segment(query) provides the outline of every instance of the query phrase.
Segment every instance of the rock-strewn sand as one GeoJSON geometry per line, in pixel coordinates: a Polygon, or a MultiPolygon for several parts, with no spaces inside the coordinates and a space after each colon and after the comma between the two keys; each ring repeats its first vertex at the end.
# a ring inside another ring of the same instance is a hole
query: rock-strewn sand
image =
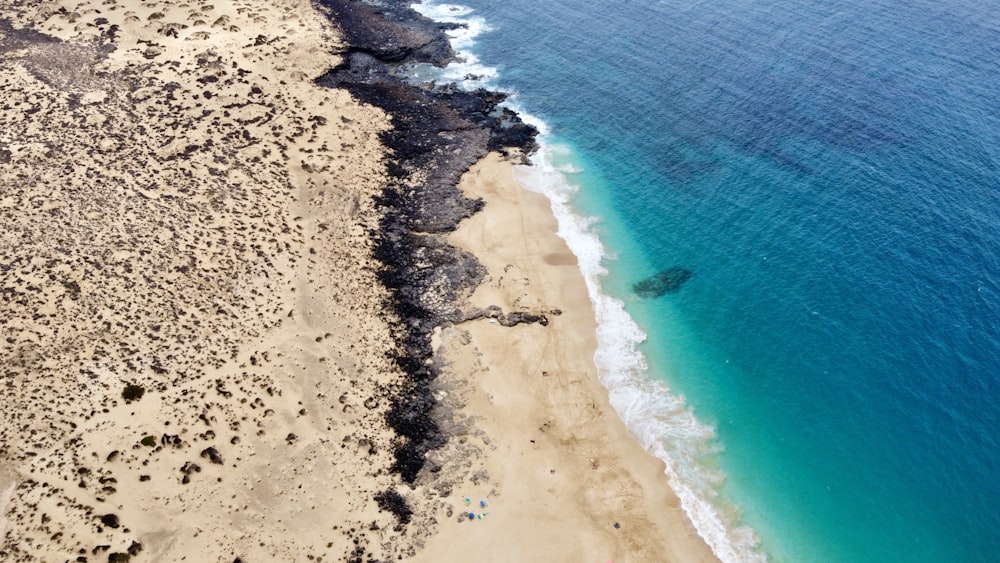
{"type": "Polygon", "coordinates": [[[0,219],[0,340],[0,491],[14,486],[4,512],[3,560],[108,560],[110,554],[141,550],[137,560],[197,561],[337,559],[359,547],[387,559],[401,550],[394,514],[381,512],[372,496],[395,485],[379,388],[397,375],[384,355],[392,344],[367,232],[377,224],[372,201],[384,176],[378,132],[388,125],[382,112],[360,106],[344,91],[320,88],[311,81],[333,64],[334,29],[306,1],[236,2],[67,2],[24,3],[0,35],[0,219]],[[145,389],[142,398],[128,403],[121,395],[129,383],[145,389]]]}
{"type": "Polygon", "coordinates": [[[387,183],[385,149],[378,136],[392,124],[382,111],[354,101],[346,91],[319,87],[312,81],[337,63],[342,40],[326,18],[306,0],[225,1],[26,0],[9,9],[0,25],[0,438],[0,560],[11,561],[277,561],[462,560],[702,560],[708,551],[682,520],[656,463],[629,439],[592,374],[592,318],[580,278],[539,197],[512,187],[508,166],[491,159],[469,176],[470,194],[488,199],[486,211],[466,221],[451,241],[480,255],[489,277],[462,310],[496,305],[508,312],[545,314],[550,323],[502,326],[483,318],[437,330],[436,418],[448,442],[432,452],[412,486],[390,470],[400,441],[385,421],[403,374],[398,365],[400,319],[394,316],[372,251],[382,212],[373,202],[387,183]],[[458,522],[467,497],[488,502],[485,520],[458,522]]]}

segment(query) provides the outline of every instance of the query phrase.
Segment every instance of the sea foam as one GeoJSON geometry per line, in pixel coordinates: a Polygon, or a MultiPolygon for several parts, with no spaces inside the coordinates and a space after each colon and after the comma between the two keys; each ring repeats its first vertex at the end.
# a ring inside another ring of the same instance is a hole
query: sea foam
{"type": "MultiPolygon", "coordinates": [[[[633,435],[647,451],[664,462],[669,483],[697,531],[718,558],[725,562],[754,562],[767,560],[758,548],[759,540],[751,528],[739,525],[736,509],[722,509],[719,492],[725,476],[710,465],[709,459],[720,451],[714,429],[698,420],[681,396],[674,395],[666,383],[651,377],[646,359],[640,349],[647,336],[626,310],[623,301],[603,292],[601,280],[608,274],[605,264],[611,257],[593,228],[599,219],[579,214],[570,204],[579,187],[570,178],[585,171],[581,165],[574,162],[571,147],[555,141],[548,123],[518,105],[516,93],[506,90],[513,94],[505,104],[520,115],[523,121],[539,130],[539,149],[531,158],[531,165],[516,167],[516,178],[526,188],[546,195],[559,225],[558,234],[576,256],[595,311],[598,348],[594,358],[600,380],[608,391],[610,402],[633,435]]],[[[477,36],[490,30],[486,22],[468,7],[450,4],[437,4],[427,0],[412,7],[423,15],[437,21],[462,24],[467,27],[448,32],[460,60],[436,71],[420,67],[415,73],[418,79],[454,83],[466,89],[485,87],[503,91],[493,81],[500,76],[496,68],[483,65],[471,51],[477,36]]]]}
{"type": "Polygon", "coordinates": [[[441,69],[425,64],[419,64],[410,69],[409,74],[415,81],[431,81],[439,83],[454,83],[467,90],[472,90],[488,85],[498,77],[498,70],[494,67],[481,64],[478,58],[470,50],[475,44],[476,37],[491,30],[484,18],[472,14],[473,10],[467,7],[453,4],[436,4],[426,0],[411,7],[422,15],[437,22],[462,24],[460,27],[446,31],[458,60],[441,69]]]}
{"type": "Polygon", "coordinates": [[[598,348],[594,358],[601,382],[608,389],[610,402],[635,438],[651,453],[664,462],[669,483],[698,532],[723,562],[764,561],[765,557],[757,550],[758,539],[751,528],[737,525],[735,515],[722,510],[717,503],[724,475],[705,462],[718,451],[714,429],[697,420],[682,397],[673,394],[664,382],[651,378],[646,360],[639,347],[647,337],[625,309],[624,302],[603,292],[600,280],[608,274],[604,264],[609,255],[593,228],[598,220],[578,214],[571,205],[572,196],[579,190],[560,169],[566,166],[553,164],[554,156],[561,160],[571,152],[567,146],[550,143],[544,136],[530,166],[519,167],[516,178],[524,187],[548,196],[559,227],[558,233],[577,257],[595,311],[598,348]]]}

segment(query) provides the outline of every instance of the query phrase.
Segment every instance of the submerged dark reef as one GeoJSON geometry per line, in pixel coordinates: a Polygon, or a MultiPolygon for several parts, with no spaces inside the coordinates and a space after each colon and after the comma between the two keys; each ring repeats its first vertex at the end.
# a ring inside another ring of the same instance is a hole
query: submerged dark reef
{"type": "MultiPolygon", "coordinates": [[[[388,152],[388,181],[377,202],[382,214],[376,239],[375,256],[383,264],[378,276],[392,294],[390,305],[400,322],[396,325],[398,346],[394,360],[407,377],[401,387],[391,391],[388,423],[398,436],[394,449],[394,468],[405,482],[413,484],[424,465],[426,452],[442,446],[446,440],[432,414],[435,404],[429,384],[438,375],[432,362],[431,333],[436,326],[483,316],[500,316],[498,311],[461,312],[458,303],[480,283],[486,271],[472,255],[448,244],[444,236],[483,206],[482,201],[465,198],[456,186],[464,172],[490,151],[517,148],[527,154],[534,150],[537,130],[522,122],[513,111],[499,106],[506,95],[481,89],[470,93],[450,86],[414,85],[404,79],[406,64],[425,63],[443,66],[456,59],[444,32],[451,25],[435,23],[412,10],[406,2],[387,0],[376,5],[354,0],[322,0],[346,39],[343,63],[316,80],[322,86],[347,89],[356,99],[383,109],[391,117],[392,127],[380,137],[388,152]]],[[[513,319],[508,313],[507,322],[547,322],[544,315],[522,315],[513,319]]]]}
{"type": "Polygon", "coordinates": [[[680,291],[681,287],[693,277],[693,273],[689,270],[678,267],[672,267],[660,271],[652,276],[638,282],[633,285],[633,290],[639,297],[646,298],[656,298],[669,293],[675,293],[680,291]]]}

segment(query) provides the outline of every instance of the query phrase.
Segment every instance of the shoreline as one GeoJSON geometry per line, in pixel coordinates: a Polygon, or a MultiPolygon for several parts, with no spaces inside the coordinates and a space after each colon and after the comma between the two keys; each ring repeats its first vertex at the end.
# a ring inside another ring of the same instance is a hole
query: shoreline
{"type": "MultiPolygon", "coordinates": [[[[382,201],[389,209],[389,218],[395,209],[405,209],[404,213],[387,227],[383,222],[383,232],[395,232],[394,238],[406,238],[406,233],[422,233],[420,238],[453,232],[447,239],[457,250],[448,250],[448,245],[424,240],[410,247],[409,254],[430,257],[431,268],[445,271],[435,282],[424,285],[399,278],[424,278],[424,272],[393,256],[401,250],[398,244],[381,258],[392,274],[385,284],[410,295],[415,287],[423,297],[396,308],[400,311],[408,310],[411,328],[407,346],[413,346],[415,338],[419,340],[417,357],[430,359],[422,345],[432,344],[434,361],[428,365],[429,382],[420,371],[408,371],[417,382],[417,393],[410,389],[407,409],[416,404],[427,404],[431,421],[437,423],[428,431],[428,425],[422,425],[423,441],[416,451],[430,461],[437,492],[447,497],[456,478],[454,473],[443,478],[440,472],[447,464],[439,459],[455,440],[465,441],[462,428],[472,415],[454,406],[446,406],[449,384],[442,384],[449,374],[440,363],[449,361],[449,354],[441,354],[442,334],[450,334],[452,326],[464,326],[469,322],[482,324],[485,311],[491,325],[511,326],[527,323],[521,330],[551,328],[560,312],[559,308],[528,307],[518,300],[513,303],[504,300],[499,304],[474,297],[482,293],[496,266],[490,248],[476,247],[460,236],[468,224],[495,215],[484,209],[490,200],[483,191],[472,188],[466,178],[480,174],[468,170],[488,170],[507,179],[499,181],[508,187],[514,180],[510,164],[497,166],[495,160],[499,156],[527,163],[523,153],[536,150],[534,127],[522,123],[518,115],[505,108],[496,119],[496,107],[507,95],[481,90],[466,92],[449,87],[431,89],[405,83],[395,69],[400,62],[425,62],[441,66],[455,59],[453,53],[442,51],[440,41],[423,42],[403,56],[373,38],[366,30],[371,13],[360,17],[354,12],[350,19],[355,29],[344,29],[352,45],[345,53],[345,62],[320,79],[320,83],[346,87],[355,95],[388,111],[395,125],[406,133],[386,134],[383,139],[394,152],[397,164],[390,167],[391,173],[404,185],[413,181],[413,168],[427,170],[427,178],[420,178],[416,194],[411,188],[409,198],[402,198],[390,188],[382,201]],[[468,146],[484,141],[467,137],[460,145],[454,142],[455,133],[451,131],[449,140],[428,141],[434,127],[444,131],[454,130],[455,116],[450,111],[459,111],[459,121],[473,121],[481,131],[489,133],[487,141],[474,160],[468,146]],[[424,160],[421,155],[436,143],[442,145],[435,152],[449,154],[424,160]],[[458,172],[464,172],[460,195],[449,188],[458,181],[458,172]],[[442,308],[440,302],[442,298],[459,309],[442,308]],[[432,53],[424,52],[430,44],[432,53]],[[427,120],[435,125],[428,128],[427,120]],[[428,312],[432,321],[426,322],[428,312]],[[437,436],[439,430],[444,439],[437,436]]],[[[630,457],[628,466],[642,466],[654,472],[641,483],[647,499],[652,496],[661,502],[646,503],[647,514],[656,514],[669,505],[669,514],[647,521],[662,527],[661,532],[669,545],[667,551],[673,559],[716,560],[708,545],[702,540],[682,509],[668,482],[662,462],[643,450],[640,444],[633,438],[608,402],[607,391],[596,378],[596,368],[592,359],[584,363],[591,371],[589,396],[601,398],[599,408],[597,402],[590,403],[602,421],[608,412],[612,415],[605,431],[618,434],[620,444],[630,457]]],[[[575,286],[578,293],[575,306],[587,312],[580,320],[589,319],[589,338],[569,344],[570,348],[583,348],[591,359],[596,351],[596,328],[593,317],[593,306],[588,296],[582,273],[576,266],[576,259],[556,233],[555,219],[545,197],[537,194],[534,202],[545,202],[545,211],[535,215],[533,206],[531,216],[550,228],[541,230],[529,229],[518,217],[511,220],[536,236],[559,248],[558,255],[547,256],[551,266],[561,263],[572,265],[570,277],[561,280],[575,286]]],[[[419,31],[434,30],[438,40],[449,25],[432,21],[408,8],[402,14],[390,4],[389,9],[394,21],[403,22],[390,36],[394,47],[399,50],[400,37],[411,41],[415,21],[419,31]]],[[[426,479],[418,479],[420,465],[415,471],[403,472],[404,481],[418,485],[426,479]]],[[[653,560],[664,554],[644,544],[647,556],[636,559],[653,560]]],[[[348,6],[357,8],[355,3],[345,2],[335,13],[349,12],[348,6]]],[[[560,341],[575,339],[560,331],[560,341]]],[[[537,556],[558,557],[560,552],[555,551],[537,556]]],[[[626,477],[634,487],[636,472],[626,477]]],[[[522,198],[529,192],[517,185],[521,192],[522,198]]],[[[453,516],[454,509],[449,505],[448,516],[453,516]]],[[[655,539],[645,537],[643,541],[656,543],[655,539]]],[[[400,431],[412,441],[415,436],[400,431]]],[[[531,263],[531,268],[537,271],[538,263],[531,263]]],[[[544,411],[544,406],[536,404],[536,409],[544,411]]],[[[525,264],[533,261],[524,255],[525,264]]],[[[452,382],[461,386],[467,381],[452,382]]],[[[485,366],[496,364],[496,358],[485,366]]],[[[614,555],[627,556],[628,551],[614,555]]],[[[592,502],[588,510],[597,508],[592,502]]],[[[530,207],[521,207],[523,213],[530,207]]],[[[566,519],[552,514],[558,520],[566,519]]],[[[558,525],[551,531],[558,532],[558,525]]]]}
{"type": "MultiPolygon", "coordinates": [[[[386,418],[398,438],[393,445],[395,460],[391,468],[412,486],[424,475],[427,455],[444,445],[449,437],[434,417],[435,401],[430,390],[439,370],[432,360],[431,333],[438,327],[486,313],[464,309],[465,299],[479,284],[484,273],[475,257],[447,243],[447,234],[482,208],[482,200],[467,198],[455,187],[469,167],[492,151],[519,149],[531,152],[537,132],[509,109],[498,107],[506,95],[481,89],[469,93],[449,86],[414,85],[405,81],[407,63],[428,63],[443,66],[455,58],[444,32],[448,27],[425,18],[401,2],[390,2],[378,9],[356,0],[326,0],[323,4],[330,9],[347,41],[342,63],[318,78],[317,84],[350,92],[356,99],[384,110],[392,125],[379,136],[386,149],[386,183],[375,199],[381,218],[374,234],[374,256],[382,265],[376,275],[389,292],[388,307],[394,314],[394,337],[398,344],[392,358],[404,376],[390,391],[391,406],[386,418]]],[[[515,322],[540,322],[539,318],[520,318],[515,322]]]]}
{"type": "Polygon", "coordinates": [[[0,421],[0,556],[7,560],[335,560],[352,562],[447,558],[472,549],[488,560],[510,545],[511,532],[543,540],[516,549],[525,557],[713,560],[683,517],[656,459],[644,452],[612,410],[593,366],[594,320],[581,275],[555,228],[545,197],[520,188],[510,171],[519,154],[533,150],[536,131],[500,105],[504,94],[406,85],[393,70],[410,60],[442,64],[454,56],[439,25],[394,2],[385,14],[355,0],[276,0],[264,6],[215,6],[206,0],[149,2],[138,8],[89,0],[74,6],[28,1],[0,25],[5,136],[0,137],[3,235],[0,286],[4,292],[2,417],[0,421]],[[459,521],[465,495],[489,502],[486,521],[459,521]],[[551,542],[569,529],[585,531],[585,541],[551,542]],[[498,235],[514,227],[521,236],[490,242],[484,222],[498,235]],[[536,340],[559,352],[554,359],[542,357],[536,340]],[[513,423],[505,420],[510,408],[524,415],[513,423]],[[520,459],[537,469],[525,477],[520,459]]]}
{"type": "Polygon", "coordinates": [[[458,247],[473,253],[487,267],[486,279],[469,299],[472,307],[498,306],[504,311],[549,312],[548,323],[506,327],[478,318],[437,332],[437,352],[451,369],[442,374],[444,387],[455,390],[462,414],[477,419],[483,469],[491,476],[488,484],[466,486],[488,500],[487,521],[444,524],[440,535],[431,540],[419,560],[439,560],[453,549],[489,560],[493,553],[520,560],[576,560],[653,561],[658,560],[717,561],[706,543],[699,537],[669,486],[662,464],[632,437],[608,401],[607,391],[597,379],[593,357],[597,344],[593,308],[574,256],[559,235],[548,199],[519,185],[513,174],[515,162],[492,153],[471,168],[460,185],[467,196],[484,199],[484,209],[462,223],[449,239],[458,247]],[[553,542],[568,530],[574,530],[573,543],[553,542]],[[464,383],[460,373],[471,374],[464,383]]]}
{"type": "Polygon", "coordinates": [[[389,126],[386,114],[312,80],[337,63],[338,34],[314,4],[301,0],[276,0],[262,6],[162,1],[135,6],[93,1],[74,4],[23,2],[0,30],[4,135],[0,139],[2,321],[0,443],[0,491],[13,484],[0,551],[4,561],[198,560],[219,561],[394,559],[412,551],[416,532],[404,538],[397,513],[388,510],[399,480],[391,472],[393,436],[386,426],[387,392],[401,376],[386,355],[396,346],[370,234],[381,217],[373,202],[385,182],[384,148],[377,135],[389,126]]]}

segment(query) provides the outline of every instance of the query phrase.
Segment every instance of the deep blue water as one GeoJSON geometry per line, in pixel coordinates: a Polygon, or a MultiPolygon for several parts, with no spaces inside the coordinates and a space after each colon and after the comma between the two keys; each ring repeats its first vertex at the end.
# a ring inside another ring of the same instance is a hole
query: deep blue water
{"type": "MultiPolygon", "coordinates": [[[[578,215],[601,218],[590,230],[603,244],[608,275],[600,279],[601,293],[619,301],[648,338],[640,349],[648,364],[606,359],[601,369],[666,383],[649,388],[609,373],[606,381],[636,436],[658,454],[672,458],[678,478],[717,510],[730,533],[724,539],[739,559],[761,554],[778,561],[995,561],[1000,559],[1000,327],[1000,2],[819,1],[467,0],[474,13],[462,18],[490,30],[459,46],[476,55],[489,82],[516,92],[515,106],[544,121],[549,130],[537,164],[579,190],[570,202],[578,215]],[[695,274],[677,293],[644,301],[631,292],[632,284],[658,270],[678,265],[695,274]],[[638,388],[670,395],[636,407],[638,388]],[[741,535],[753,529],[761,543],[751,549],[741,535]]],[[[632,330],[612,314],[602,319],[608,334],[632,330]]]]}

